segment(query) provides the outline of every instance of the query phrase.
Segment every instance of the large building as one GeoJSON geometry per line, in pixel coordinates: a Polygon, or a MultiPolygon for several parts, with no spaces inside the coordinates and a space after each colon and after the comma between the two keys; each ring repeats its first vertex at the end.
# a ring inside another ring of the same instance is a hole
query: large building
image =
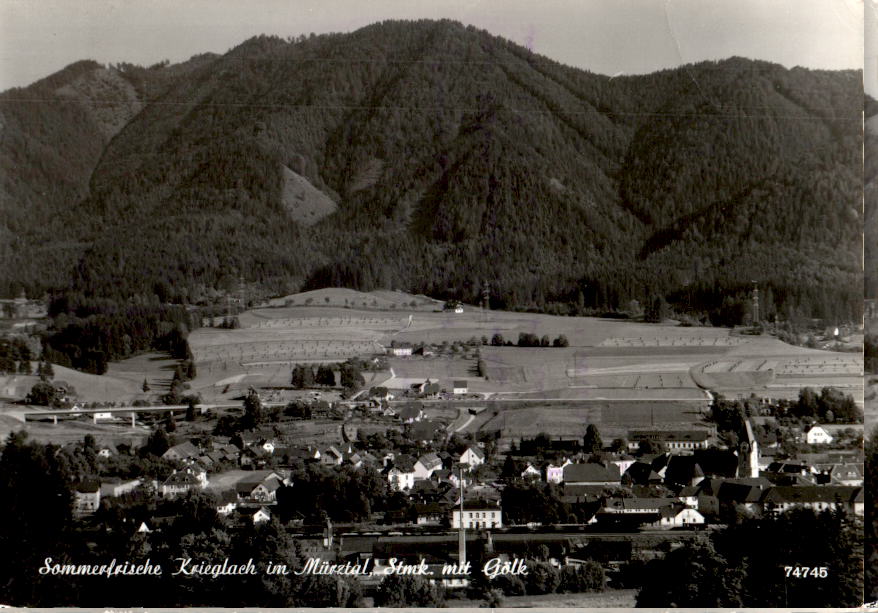
{"type": "MultiPolygon", "coordinates": [[[[465,502],[463,512],[463,527],[466,529],[483,529],[498,528],[502,527],[502,510],[497,506],[484,501],[480,502],[465,502]]],[[[452,512],[452,528],[459,529],[461,526],[461,512],[460,508],[454,508],[452,512]]]]}
{"type": "Polygon", "coordinates": [[[668,450],[691,450],[708,448],[711,438],[711,432],[706,429],[695,429],[691,430],[629,430],[629,449],[633,451],[638,450],[642,442],[649,441],[662,444],[668,450]]]}

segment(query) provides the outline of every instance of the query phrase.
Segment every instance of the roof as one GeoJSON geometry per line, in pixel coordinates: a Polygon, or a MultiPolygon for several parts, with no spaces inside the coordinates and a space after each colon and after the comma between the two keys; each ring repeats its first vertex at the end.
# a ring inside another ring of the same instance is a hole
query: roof
{"type": "Polygon", "coordinates": [[[809,503],[816,502],[833,503],[838,501],[845,502],[854,502],[861,496],[863,488],[852,486],[777,486],[772,488],[766,493],[764,501],[775,503],[809,503]]]}
{"type": "Polygon", "coordinates": [[[403,454],[395,457],[392,463],[392,467],[401,472],[412,472],[414,467],[415,460],[412,456],[403,454]]]}
{"type": "Polygon", "coordinates": [[[96,480],[89,479],[79,483],[75,488],[75,492],[85,494],[96,493],[100,491],[101,486],[100,482],[96,480]]]}
{"type": "Polygon", "coordinates": [[[710,439],[710,431],[705,429],[698,429],[694,430],[633,430],[629,431],[629,438],[635,440],[645,440],[647,439],[668,442],[668,441],[691,442],[702,442],[710,439]]]}
{"type": "Polygon", "coordinates": [[[442,426],[429,420],[423,420],[413,424],[412,429],[412,437],[416,440],[431,440],[436,430],[442,426]]]}
{"type": "Polygon", "coordinates": [[[418,462],[426,468],[429,469],[434,469],[438,468],[442,466],[442,462],[438,455],[434,453],[428,453],[418,458],[418,462]]]}
{"type": "Polygon", "coordinates": [[[404,420],[409,419],[413,419],[417,418],[420,414],[422,410],[420,406],[410,405],[406,405],[399,409],[398,414],[399,418],[404,420]]]}
{"type": "Polygon", "coordinates": [[[674,505],[678,502],[676,499],[668,498],[614,498],[607,501],[605,508],[624,510],[652,510],[674,505]]]}
{"type": "Polygon", "coordinates": [[[485,455],[481,448],[475,445],[470,445],[466,451],[470,451],[480,459],[484,459],[485,455]]]}
{"type": "Polygon", "coordinates": [[[453,383],[453,387],[456,388],[464,388],[468,387],[468,382],[465,380],[454,380],[453,383]]]}
{"type": "Polygon", "coordinates": [[[187,458],[196,456],[200,454],[199,450],[189,440],[169,448],[162,457],[172,453],[180,457],[187,458]]]}
{"type": "Polygon", "coordinates": [[[190,486],[199,484],[198,479],[190,473],[185,471],[178,471],[169,476],[163,483],[165,485],[180,485],[178,486],[186,485],[190,486]]]}
{"type": "Polygon", "coordinates": [[[620,480],[620,474],[619,467],[613,463],[606,466],[598,463],[585,463],[583,464],[572,464],[563,468],[563,481],[568,482],[594,483],[617,482],[620,480]]]}

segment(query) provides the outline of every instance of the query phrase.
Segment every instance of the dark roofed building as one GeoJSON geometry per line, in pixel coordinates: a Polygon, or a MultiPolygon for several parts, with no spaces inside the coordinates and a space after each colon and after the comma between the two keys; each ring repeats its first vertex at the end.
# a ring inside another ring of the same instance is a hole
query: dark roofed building
{"type": "Polygon", "coordinates": [[[604,486],[619,485],[621,476],[618,465],[612,464],[605,465],[598,463],[583,463],[581,464],[571,464],[563,468],[563,480],[565,484],[576,485],[600,485],[604,486]]]}

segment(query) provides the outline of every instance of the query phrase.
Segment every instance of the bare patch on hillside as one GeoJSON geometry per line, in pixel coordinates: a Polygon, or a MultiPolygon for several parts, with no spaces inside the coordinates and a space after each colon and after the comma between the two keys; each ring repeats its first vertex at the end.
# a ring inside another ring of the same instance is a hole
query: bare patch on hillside
{"type": "Polygon", "coordinates": [[[282,203],[288,211],[293,220],[307,226],[313,225],[323,218],[335,212],[337,205],[332,199],[315,187],[304,177],[285,166],[283,167],[284,183],[282,194],[282,203]]]}

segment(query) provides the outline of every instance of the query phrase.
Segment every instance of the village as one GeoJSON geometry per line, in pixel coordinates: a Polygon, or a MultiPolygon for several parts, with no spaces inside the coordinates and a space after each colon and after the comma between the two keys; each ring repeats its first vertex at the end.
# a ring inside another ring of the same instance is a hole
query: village
{"type": "MultiPolygon", "coordinates": [[[[72,488],[74,517],[83,537],[108,529],[135,542],[160,542],[177,520],[177,509],[196,504],[232,533],[272,526],[292,538],[307,564],[371,569],[353,576],[369,593],[396,563],[431,569],[428,580],[463,599],[481,581],[465,565],[541,563],[549,574],[598,572],[586,589],[632,599],[640,565],[749,520],[780,518],[795,510],[838,513],[858,521],[864,516],[863,415],[852,378],[863,365],[856,355],[787,346],[770,337],[634,323],[616,324],[588,318],[543,318],[498,312],[486,314],[452,301],[443,307],[403,295],[398,312],[357,310],[300,298],[239,314],[234,328],[211,320],[190,335],[193,361],[172,360],[157,353],[115,364],[101,378],[38,360],[22,368],[23,343],[2,388],[20,400],[6,403],[0,416],[12,436],[19,428],[38,441],[54,444],[78,467],[72,488]],[[313,341],[315,329],[331,340],[313,341]]],[[[586,590],[585,583],[567,583],[566,591],[586,590]]],[[[506,586],[509,597],[520,588],[506,586]]]]}

